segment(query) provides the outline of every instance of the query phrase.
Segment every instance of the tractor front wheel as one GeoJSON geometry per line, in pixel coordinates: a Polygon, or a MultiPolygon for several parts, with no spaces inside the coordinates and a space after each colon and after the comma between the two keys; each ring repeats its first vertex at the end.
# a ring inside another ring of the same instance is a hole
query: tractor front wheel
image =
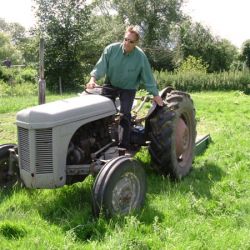
{"type": "Polygon", "coordinates": [[[93,212],[97,217],[102,211],[105,216],[109,217],[115,215],[125,215],[135,210],[139,209],[143,206],[145,198],[146,192],[146,181],[145,172],[142,166],[135,160],[126,156],[120,156],[109,161],[101,170],[97,176],[94,184],[93,191],[93,212]]]}

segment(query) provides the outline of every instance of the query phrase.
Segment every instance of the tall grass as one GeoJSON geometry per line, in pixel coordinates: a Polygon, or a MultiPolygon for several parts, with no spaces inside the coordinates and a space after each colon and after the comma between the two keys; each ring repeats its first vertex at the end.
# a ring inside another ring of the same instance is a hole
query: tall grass
{"type": "MultiPolygon", "coordinates": [[[[174,182],[155,173],[150,167],[150,158],[145,148],[136,155],[146,169],[148,186],[146,203],[142,211],[137,214],[108,220],[101,217],[97,219],[92,216],[91,209],[91,189],[94,181],[93,177],[88,177],[84,182],[51,190],[32,190],[16,186],[9,190],[3,188],[0,192],[0,249],[121,249],[230,249],[235,250],[242,249],[250,249],[250,161],[250,127],[249,96],[239,91],[229,92],[207,92],[203,93],[195,92],[191,93],[196,109],[198,124],[198,134],[210,133],[212,142],[204,154],[196,158],[191,173],[180,182],[174,182]]],[[[9,110],[10,113],[0,114],[0,119],[3,115],[11,122],[8,126],[14,128],[14,116],[16,111],[9,110]]],[[[0,126],[1,136],[1,142],[11,140],[13,135],[5,132],[2,122],[0,126]]]]}
{"type": "Polygon", "coordinates": [[[163,71],[159,72],[155,71],[154,74],[157,81],[161,89],[162,87],[168,86],[172,86],[177,89],[186,91],[190,92],[191,91],[214,90],[219,91],[217,90],[223,91],[236,90],[243,91],[246,93],[250,93],[250,72],[247,70],[243,71],[234,71],[215,73],[208,73],[196,71],[184,72],[179,72],[175,73],[163,71]]]}

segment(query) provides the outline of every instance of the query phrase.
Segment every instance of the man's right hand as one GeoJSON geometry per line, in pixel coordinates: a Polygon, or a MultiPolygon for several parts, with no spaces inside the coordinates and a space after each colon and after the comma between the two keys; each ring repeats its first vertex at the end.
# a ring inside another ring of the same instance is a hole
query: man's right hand
{"type": "Polygon", "coordinates": [[[90,81],[86,84],[86,88],[88,89],[92,89],[96,87],[97,86],[98,86],[94,77],[91,77],[90,81]]]}

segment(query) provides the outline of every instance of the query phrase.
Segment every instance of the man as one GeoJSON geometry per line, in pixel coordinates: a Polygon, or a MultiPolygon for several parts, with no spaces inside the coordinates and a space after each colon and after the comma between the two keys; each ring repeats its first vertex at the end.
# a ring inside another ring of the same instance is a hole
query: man
{"type": "Polygon", "coordinates": [[[107,46],[104,50],[100,58],[92,71],[90,81],[86,84],[87,88],[93,88],[99,85],[95,82],[106,75],[105,82],[106,86],[103,90],[103,95],[107,96],[114,100],[118,95],[120,100],[120,115],[121,113],[120,126],[123,128],[122,139],[119,146],[130,150],[130,133],[131,111],[137,88],[141,82],[143,82],[148,92],[154,96],[154,100],[159,106],[163,106],[163,101],[159,95],[155,79],[154,79],[150,65],[146,56],[142,50],[137,46],[140,37],[138,31],[135,26],[130,26],[126,29],[123,43],[114,43],[107,46]]]}

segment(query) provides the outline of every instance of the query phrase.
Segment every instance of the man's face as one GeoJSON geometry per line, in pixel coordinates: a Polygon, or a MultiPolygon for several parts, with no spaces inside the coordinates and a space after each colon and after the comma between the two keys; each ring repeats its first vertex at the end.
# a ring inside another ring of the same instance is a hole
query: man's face
{"type": "Polygon", "coordinates": [[[136,34],[128,32],[126,33],[125,34],[123,42],[125,52],[129,53],[130,52],[134,49],[137,44],[138,40],[137,42],[137,38],[136,34]]]}

